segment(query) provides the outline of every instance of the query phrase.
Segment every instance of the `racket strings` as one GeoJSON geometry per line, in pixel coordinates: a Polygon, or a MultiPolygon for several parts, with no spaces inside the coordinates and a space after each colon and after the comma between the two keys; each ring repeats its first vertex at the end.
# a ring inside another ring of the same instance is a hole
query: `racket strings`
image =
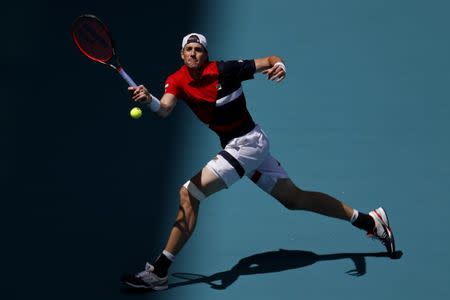
{"type": "Polygon", "coordinates": [[[77,45],[81,51],[91,59],[104,63],[111,59],[114,55],[114,47],[112,39],[105,25],[101,21],[94,17],[88,16],[80,16],[75,22],[72,28],[72,35],[77,45]]]}

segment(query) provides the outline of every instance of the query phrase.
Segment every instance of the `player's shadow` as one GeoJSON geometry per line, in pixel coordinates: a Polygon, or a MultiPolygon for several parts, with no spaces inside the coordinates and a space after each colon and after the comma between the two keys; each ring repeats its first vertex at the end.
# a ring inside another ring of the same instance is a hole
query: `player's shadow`
{"type": "Polygon", "coordinates": [[[395,259],[399,259],[404,254],[398,250],[392,257],[385,253],[349,253],[329,254],[319,255],[309,251],[293,250],[289,250],[279,249],[281,250],[260,253],[243,258],[234,266],[229,270],[221,272],[208,276],[190,273],[173,273],[172,276],[185,280],[180,282],[170,284],[168,288],[172,288],[200,283],[205,283],[214,289],[225,289],[235,282],[241,275],[248,275],[270,273],[305,267],[320,261],[326,261],[342,259],[350,259],[355,263],[355,268],[347,271],[346,273],[352,276],[363,276],[367,271],[365,257],[385,257],[395,259]]]}

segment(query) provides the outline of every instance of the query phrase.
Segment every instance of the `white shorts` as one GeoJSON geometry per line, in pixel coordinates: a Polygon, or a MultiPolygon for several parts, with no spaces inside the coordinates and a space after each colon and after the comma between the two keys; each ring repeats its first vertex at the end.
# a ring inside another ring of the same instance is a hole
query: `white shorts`
{"type": "Polygon", "coordinates": [[[262,189],[270,194],[276,182],[281,178],[288,178],[287,173],[278,161],[272,157],[269,150],[270,146],[268,138],[262,129],[258,125],[254,129],[245,135],[231,140],[222,151],[217,154],[215,158],[208,162],[206,166],[224,181],[227,187],[229,187],[245,175],[258,185],[262,189]]]}

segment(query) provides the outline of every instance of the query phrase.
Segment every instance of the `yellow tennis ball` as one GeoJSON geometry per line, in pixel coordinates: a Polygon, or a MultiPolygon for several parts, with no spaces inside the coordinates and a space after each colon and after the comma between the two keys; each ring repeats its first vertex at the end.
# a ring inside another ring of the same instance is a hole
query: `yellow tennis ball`
{"type": "Polygon", "coordinates": [[[134,119],[139,119],[142,115],[142,110],[138,107],[133,107],[130,111],[130,116],[134,119]]]}

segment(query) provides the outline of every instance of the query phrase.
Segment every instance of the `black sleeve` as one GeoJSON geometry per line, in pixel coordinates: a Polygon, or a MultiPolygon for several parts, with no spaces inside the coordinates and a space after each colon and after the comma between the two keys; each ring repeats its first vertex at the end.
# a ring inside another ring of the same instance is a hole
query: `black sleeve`
{"type": "Polygon", "coordinates": [[[231,80],[243,81],[255,78],[253,77],[254,74],[256,71],[255,61],[253,60],[243,60],[221,61],[218,64],[219,70],[219,74],[225,78],[231,80]]]}

